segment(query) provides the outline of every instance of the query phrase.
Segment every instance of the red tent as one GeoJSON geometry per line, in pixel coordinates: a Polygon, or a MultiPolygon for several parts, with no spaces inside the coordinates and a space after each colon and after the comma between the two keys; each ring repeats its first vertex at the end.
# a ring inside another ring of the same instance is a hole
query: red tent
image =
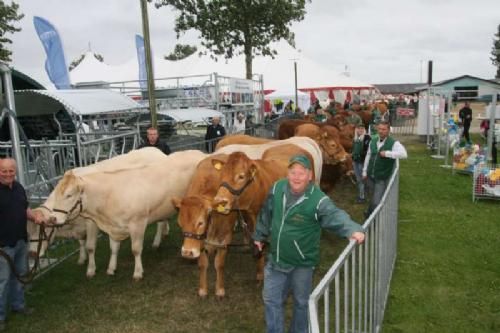
{"type": "Polygon", "coordinates": [[[315,103],[317,99],[314,93],[314,91],[310,91],[310,100],[311,104],[314,104],[315,103]]]}
{"type": "Polygon", "coordinates": [[[335,100],[335,98],[333,90],[329,90],[328,98],[331,100],[335,100]]]}
{"type": "Polygon", "coordinates": [[[347,91],[346,100],[346,101],[350,103],[352,98],[351,97],[351,91],[347,91]]]}

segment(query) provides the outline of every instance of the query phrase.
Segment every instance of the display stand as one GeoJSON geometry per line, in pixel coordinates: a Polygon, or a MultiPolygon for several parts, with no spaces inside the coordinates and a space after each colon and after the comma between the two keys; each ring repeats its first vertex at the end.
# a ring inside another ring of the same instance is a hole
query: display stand
{"type": "Polygon", "coordinates": [[[500,200],[500,168],[490,165],[484,164],[480,164],[475,167],[473,175],[472,200],[474,202],[480,199],[489,199],[500,200]]]}

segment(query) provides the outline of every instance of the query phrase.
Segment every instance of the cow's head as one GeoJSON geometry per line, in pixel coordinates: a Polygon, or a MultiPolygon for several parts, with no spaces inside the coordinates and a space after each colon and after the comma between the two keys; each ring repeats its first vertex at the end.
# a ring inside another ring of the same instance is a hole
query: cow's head
{"type": "Polygon", "coordinates": [[[212,201],[201,196],[191,196],[193,197],[177,198],[172,198],[172,203],[178,210],[178,223],[183,233],[184,239],[180,254],[185,258],[194,259],[198,258],[203,247],[204,241],[205,241],[212,208],[212,201]]]}
{"type": "Polygon", "coordinates": [[[225,164],[224,161],[216,159],[212,160],[213,168],[220,169],[221,175],[221,184],[214,198],[213,206],[218,213],[227,214],[234,208],[243,209],[241,200],[244,196],[248,197],[249,193],[248,187],[252,184],[256,176],[258,168],[256,164],[242,152],[235,152],[230,154],[225,164]]]}
{"type": "Polygon", "coordinates": [[[348,155],[343,147],[338,140],[331,135],[327,130],[321,129],[318,135],[315,140],[320,147],[323,154],[323,160],[325,164],[330,164],[334,165],[340,162],[345,161],[348,155]]]}
{"type": "Polygon", "coordinates": [[[44,222],[48,224],[63,224],[76,218],[81,212],[83,208],[82,198],[83,192],[83,183],[81,179],[74,175],[72,171],[68,171],[54,189],[47,200],[42,206],[49,212],[47,218],[44,222]]]}

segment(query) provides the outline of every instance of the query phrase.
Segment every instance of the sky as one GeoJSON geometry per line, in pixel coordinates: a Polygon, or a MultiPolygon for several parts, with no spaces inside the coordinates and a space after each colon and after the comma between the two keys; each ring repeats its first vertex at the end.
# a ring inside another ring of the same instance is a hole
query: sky
{"type": "MultiPolygon", "coordinates": [[[[307,13],[304,20],[293,24],[292,30],[295,34],[296,47],[306,56],[327,69],[343,72],[347,70],[354,79],[369,83],[417,83],[426,81],[428,59],[433,61],[433,81],[437,82],[466,74],[492,80],[496,72],[490,58],[494,35],[500,22],[500,0],[354,0],[312,0],[306,7],[307,13]]],[[[62,40],[68,64],[89,49],[103,56],[107,64],[118,65],[136,57],[134,36],[142,33],[140,0],[16,0],[25,16],[18,24],[22,31],[8,36],[14,41],[10,48],[13,52],[12,66],[46,83],[48,79],[44,69],[45,53],[33,26],[33,16],[40,16],[51,22],[58,30],[62,40]]],[[[151,3],[148,7],[152,48],[156,57],[171,53],[176,43],[198,44],[197,32],[189,32],[177,40],[174,25],[176,12],[169,7],[155,8],[151,3]]]]}

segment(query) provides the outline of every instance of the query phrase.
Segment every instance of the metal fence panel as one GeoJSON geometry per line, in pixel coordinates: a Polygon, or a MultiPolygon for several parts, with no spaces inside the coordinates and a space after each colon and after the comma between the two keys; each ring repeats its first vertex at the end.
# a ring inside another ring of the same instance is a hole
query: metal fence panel
{"type": "Polygon", "coordinates": [[[311,294],[309,301],[310,333],[326,332],[371,332],[376,333],[381,330],[393,270],[397,252],[397,231],[399,196],[399,162],[396,167],[384,196],[379,206],[366,221],[363,226],[366,236],[365,242],[357,247],[355,241],[351,241],[311,294]]]}

